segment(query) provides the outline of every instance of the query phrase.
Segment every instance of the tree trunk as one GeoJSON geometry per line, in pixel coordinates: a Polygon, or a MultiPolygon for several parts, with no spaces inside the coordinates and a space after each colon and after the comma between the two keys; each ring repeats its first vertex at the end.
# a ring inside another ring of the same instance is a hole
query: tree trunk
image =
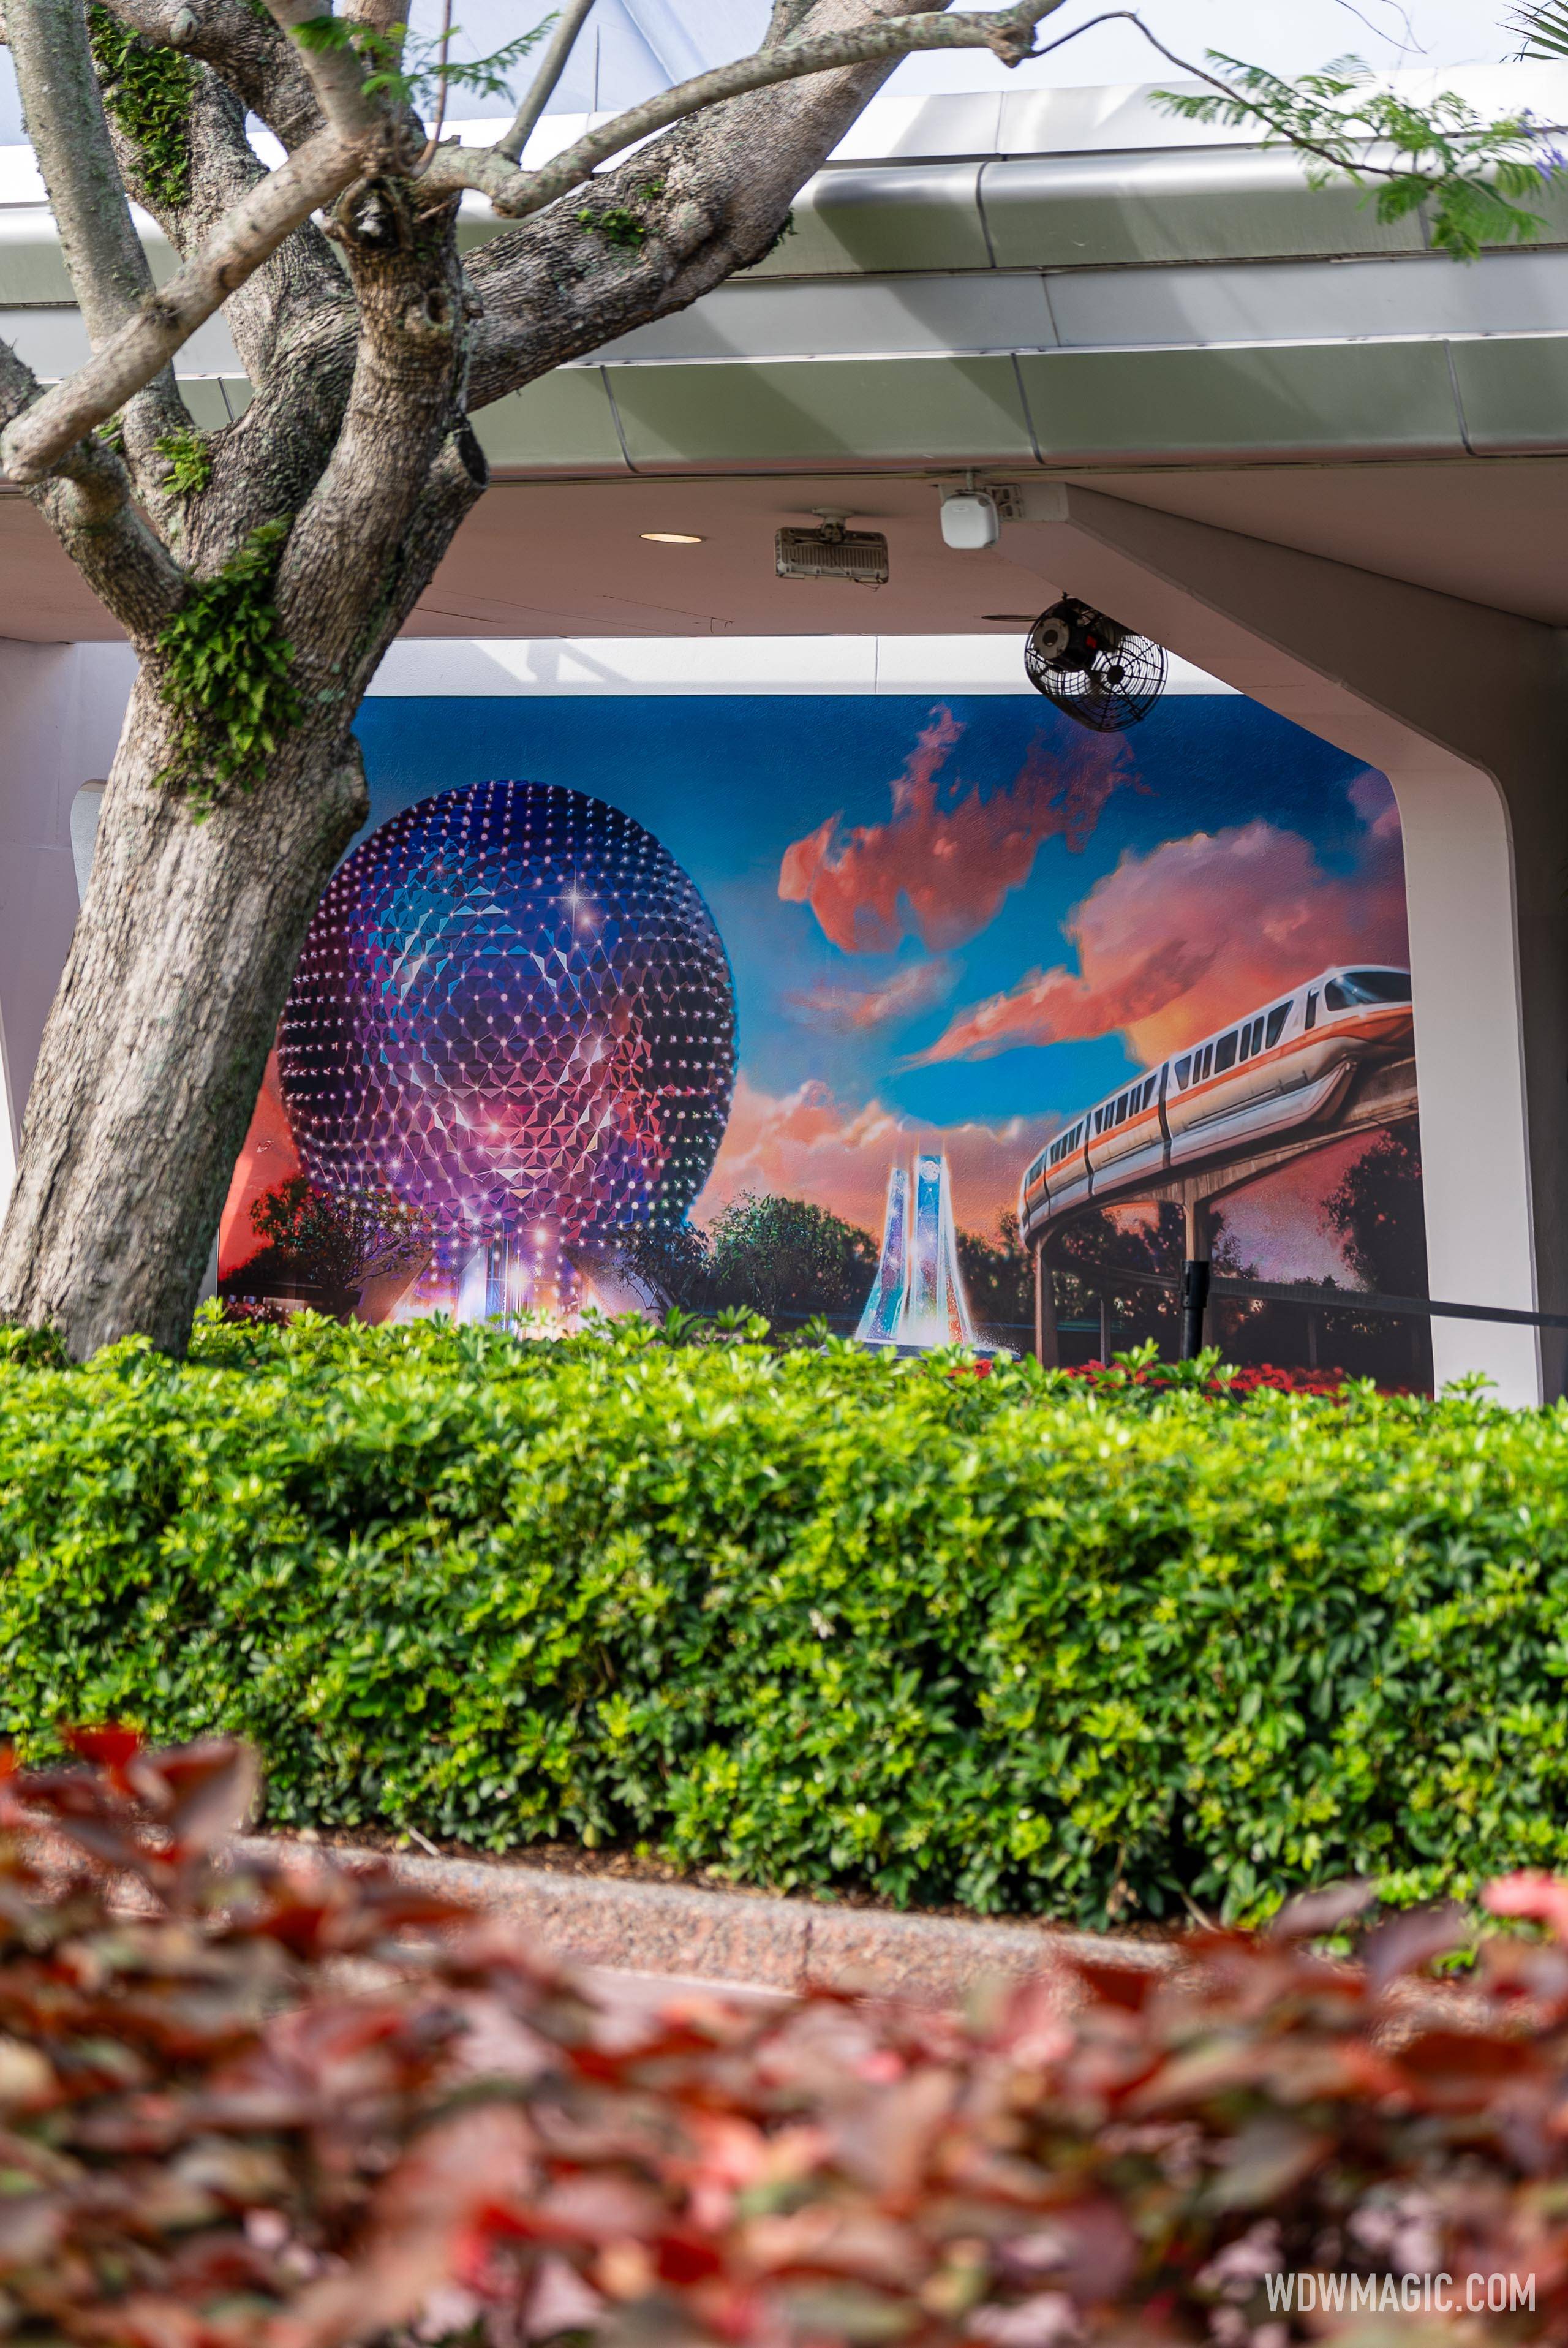
{"type": "Polygon", "coordinates": [[[274,1028],[312,914],[336,860],[368,811],[359,753],[338,710],[330,729],[305,726],[282,745],[257,789],[226,796],[205,819],[194,819],[186,798],[157,779],[171,757],[170,720],[145,671],[135,689],[103,803],[92,875],[46,1032],[24,1123],[17,1183],[0,1238],[0,1319],[57,1326],[76,1359],[131,1331],[174,1354],[182,1352],[232,1173],[259,1091],[274,1028]]]}

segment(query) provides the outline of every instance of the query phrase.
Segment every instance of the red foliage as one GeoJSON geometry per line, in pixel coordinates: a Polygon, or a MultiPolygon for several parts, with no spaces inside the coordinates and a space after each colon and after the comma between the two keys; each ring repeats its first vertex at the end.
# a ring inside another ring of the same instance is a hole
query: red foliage
{"type": "MultiPolygon", "coordinates": [[[[1263,1364],[1227,1366],[1223,1375],[1203,1380],[1202,1390],[1211,1397],[1241,1399],[1263,1390],[1338,1398],[1351,1375],[1340,1368],[1314,1369],[1263,1364]]],[[[1123,1387],[1129,1385],[1156,1389],[1179,1384],[1189,1386],[1194,1382],[1190,1372],[1184,1375],[1168,1364],[1155,1363],[1130,1371],[1122,1365],[1093,1362],[1068,1370],[1066,1374],[1099,1387],[1123,1387]]]]}
{"type": "Polygon", "coordinates": [[[1419,1978],[1464,1932],[1458,1911],[1401,1916],[1369,1931],[1355,1965],[1329,1961],[1309,1944],[1366,1910],[1364,1886],[1307,1896],[1264,1938],[1209,1932],[1140,1962],[1108,1945],[965,2016],[827,1993],[747,2007],[689,1999],[655,2015],[594,1998],[518,1946],[515,1931],[397,1884],[392,1876],[214,1861],[253,1788],[248,1755],[226,1743],[150,1756],[111,1731],[76,1740],[100,1766],[4,1776],[0,1806],[0,2334],[29,2348],[327,2348],[406,2331],[512,2343],[586,2330],[701,2348],[836,2348],[836,2343],[1220,2343],[1367,2335],[1365,2293],[1381,2309],[1404,2276],[1496,2279],[1533,2277],[1534,2304],[1486,2338],[1562,2340],[1568,2316],[1568,1884],[1522,1875],[1492,1888],[1494,1910],[1547,1923],[1555,1938],[1491,1937],[1463,1989],[1419,1978]],[[1267,2278],[1295,2271],[1361,2282],[1362,2313],[1272,2314],[1267,2278]],[[34,1830],[41,1818],[99,1868],[52,1879],[34,1830]]]}
{"type": "MultiPolygon", "coordinates": [[[[1155,1391],[1178,1385],[1198,1389],[1213,1399],[1243,1398],[1263,1389],[1338,1398],[1351,1374],[1340,1369],[1307,1369],[1267,1364],[1227,1367],[1222,1375],[1197,1379],[1192,1372],[1161,1362],[1141,1363],[1131,1368],[1121,1363],[1108,1365],[1098,1360],[1065,1368],[1062,1374],[1104,1391],[1125,1391],[1129,1386],[1155,1391]]],[[[949,1375],[986,1378],[996,1365],[991,1359],[983,1358],[954,1367],[949,1375]]]]}

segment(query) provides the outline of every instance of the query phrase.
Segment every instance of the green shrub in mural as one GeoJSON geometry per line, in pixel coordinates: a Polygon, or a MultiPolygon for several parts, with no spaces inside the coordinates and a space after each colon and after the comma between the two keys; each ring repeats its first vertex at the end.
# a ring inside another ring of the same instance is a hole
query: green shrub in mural
{"type": "Polygon", "coordinates": [[[1212,1375],[1099,1381],[948,1355],[892,1363],[837,1342],[772,1349],[707,1326],[688,1344],[639,1323],[550,1344],[433,1323],[374,1331],[305,1319],[284,1332],[203,1323],[183,1368],[130,1342],[73,1371],[0,1348],[0,1729],[37,1752],[57,1720],[129,1720],[160,1739],[242,1732],[266,1756],[273,1822],[408,1827],[498,1849],[552,1836],[647,1849],[748,1881],[1081,1919],[1265,1914],[1291,1889],[1358,1871],[1411,1900],[1511,1866],[1567,1864],[1568,1413],[1506,1414],[1477,1397],[1213,1395],[1212,1375]]]}

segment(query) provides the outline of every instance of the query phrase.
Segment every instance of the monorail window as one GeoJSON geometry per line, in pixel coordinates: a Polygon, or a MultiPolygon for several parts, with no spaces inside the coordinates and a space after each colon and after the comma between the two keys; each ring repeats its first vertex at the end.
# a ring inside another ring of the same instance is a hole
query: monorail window
{"type": "Polygon", "coordinates": [[[1145,1108],[1151,1104],[1158,1087],[1159,1080],[1158,1072],[1146,1080],[1143,1097],[1145,1108]]]}
{"type": "Polygon", "coordinates": [[[1332,1011],[1341,1011],[1360,1005],[1381,1004],[1408,1004],[1412,1000],[1408,973],[1380,969],[1365,969],[1346,972],[1339,978],[1327,981],[1325,990],[1326,1005],[1332,1011]]]}
{"type": "Polygon", "coordinates": [[[1233,1031],[1218,1041],[1214,1047],[1214,1066],[1216,1073],[1224,1071],[1233,1066],[1237,1060],[1238,1031],[1233,1031]]]}
{"type": "Polygon", "coordinates": [[[1200,1080],[1208,1078],[1212,1072],[1213,1057],[1213,1045],[1204,1046],[1202,1060],[1202,1065],[1199,1074],[1200,1080]]]}
{"type": "Polygon", "coordinates": [[[1265,1038],[1265,1048],[1272,1049],[1277,1045],[1283,1034],[1291,1005],[1288,1001],[1275,1007],[1268,1014],[1265,1038]]]}
{"type": "Polygon", "coordinates": [[[1309,990],[1306,999],[1304,1025],[1305,1032],[1312,1032],[1316,1026],[1319,998],[1318,990],[1315,989],[1309,990]]]}
{"type": "Polygon", "coordinates": [[[1177,1087],[1184,1089],[1188,1084],[1191,1066],[1191,1056],[1187,1056],[1176,1061],[1173,1066],[1173,1073],[1177,1087]]]}
{"type": "Polygon", "coordinates": [[[1125,1120],[1128,1114],[1129,1096],[1125,1093],[1119,1097],[1116,1105],[1114,1122],[1119,1124],[1125,1120]]]}

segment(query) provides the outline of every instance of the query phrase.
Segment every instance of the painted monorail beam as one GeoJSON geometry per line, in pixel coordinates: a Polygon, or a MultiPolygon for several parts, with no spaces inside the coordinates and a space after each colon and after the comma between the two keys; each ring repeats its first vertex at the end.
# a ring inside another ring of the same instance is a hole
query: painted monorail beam
{"type": "Polygon", "coordinates": [[[1217,1197],[1344,1135],[1417,1113],[1408,971],[1378,965],[1328,970],[1146,1070],[1068,1122],[1023,1173],[1018,1201],[1019,1231],[1027,1242],[1086,1209],[1167,1199],[1184,1205],[1217,1197]]]}
{"type": "MultiPolygon", "coordinates": [[[[1568,441],[1568,182],[1557,182],[1542,242],[1462,266],[1429,250],[1421,217],[1383,227],[1350,188],[1312,189],[1297,159],[1161,115],[1147,90],[877,102],[796,206],[792,232],[766,263],[691,307],[485,411],[479,423],[492,464],[527,477],[981,468],[995,471],[1207,464],[1424,460],[1564,451],[1568,441]]],[[[0,329],[46,379],[85,358],[87,342],[29,153],[0,149],[0,329]]],[[[242,411],[250,392],[221,320],[189,344],[177,369],[201,424],[215,427],[242,411]]],[[[1568,119],[1568,68],[1511,67],[1449,76],[1484,106],[1530,105],[1542,120],[1568,119]]],[[[478,201],[465,211],[464,239],[481,242],[499,225],[478,201]]],[[[173,260],[150,222],[144,226],[156,276],[173,260]]],[[[544,128],[557,144],[581,126],[575,117],[544,128]]]]}
{"type": "Polygon", "coordinates": [[[1387,1066],[1363,1071],[1356,1079],[1336,1119],[1330,1125],[1309,1124],[1268,1146],[1223,1149],[1191,1164],[1180,1176],[1130,1177],[1096,1198],[1053,1210],[1049,1202],[1037,1202],[1020,1236],[1031,1246],[1096,1207],[1169,1203],[1182,1207],[1217,1200],[1295,1161],[1352,1136],[1389,1127],[1418,1117],[1418,1095],[1413,1057],[1387,1066]]]}

